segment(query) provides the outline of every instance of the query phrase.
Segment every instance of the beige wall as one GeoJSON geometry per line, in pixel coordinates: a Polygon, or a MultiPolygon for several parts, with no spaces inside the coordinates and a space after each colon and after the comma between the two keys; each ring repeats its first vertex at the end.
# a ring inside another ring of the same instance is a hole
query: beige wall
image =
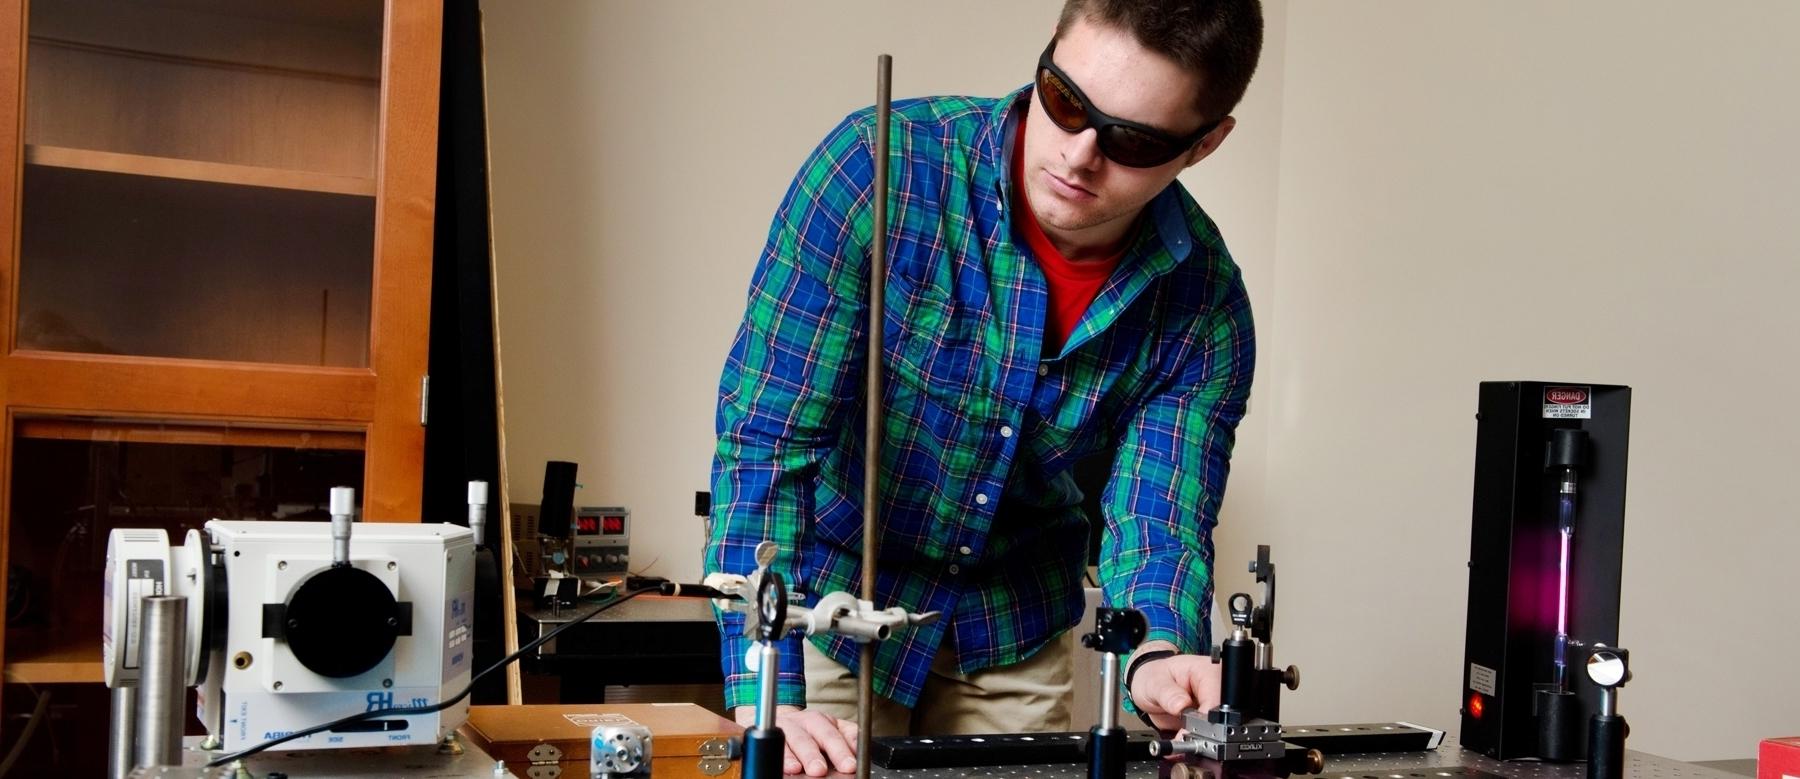
{"type": "MultiPolygon", "coordinates": [[[[1691,760],[1750,756],[1759,737],[1800,732],[1799,585],[1792,560],[1800,529],[1774,487],[1800,464],[1792,449],[1800,375],[1789,362],[1800,317],[1783,298],[1797,287],[1800,107],[1792,98],[1800,6],[1773,1],[1720,4],[1703,17],[1674,2],[1270,3],[1266,59],[1227,147],[1183,179],[1224,228],[1249,282],[1261,334],[1259,377],[1218,539],[1221,593],[1250,587],[1242,566],[1256,543],[1273,543],[1283,583],[1277,660],[1302,666],[1307,684],[1285,702],[1290,721],[1405,719],[1454,727],[1459,679],[1476,381],[1502,377],[1629,383],[1636,388],[1622,633],[1639,673],[1621,699],[1636,748],[1691,760]]],[[[874,54],[895,55],[895,94],[999,93],[1023,84],[1052,24],[1058,0],[764,3],[489,0],[487,12],[495,229],[513,496],[535,501],[546,458],[580,461],[583,503],[624,503],[635,511],[634,562],[679,578],[699,572],[700,522],[690,516],[691,492],[707,488],[715,383],[772,210],[802,156],[841,115],[872,101],[874,54]]]]}
{"type": "Polygon", "coordinates": [[[1632,650],[1636,678],[1620,696],[1637,748],[1688,760],[1752,756],[1757,738],[1800,732],[1799,522],[1785,487],[1800,466],[1796,451],[1800,312],[1790,298],[1799,289],[1800,105],[1793,97],[1800,68],[1800,4],[1781,2],[1684,3],[1659,1],[1457,3],[1296,3],[1289,17],[1273,328],[1264,332],[1263,414],[1269,426],[1266,533],[1289,550],[1282,602],[1284,656],[1308,672],[1292,712],[1329,720],[1377,710],[1439,723],[1452,713],[1461,657],[1476,382],[1487,379],[1528,378],[1630,384],[1634,389],[1620,640],[1632,650]]]}
{"type": "MultiPolygon", "coordinates": [[[[545,459],[578,461],[581,503],[629,505],[634,515],[633,561],[663,575],[687,577],[700,573],[700,522],[691,516],[692,492],[708,488],[717,381],[774,208],[805,154],[843,115],[873,102],[876,53],[893,54],[895,97],[950,93],[999,95],[1025,84],[1054,24],[1061,0],[933,0],[903,4],[800,2],[757,4],[702,2],[511,2],[486,3],[493,195],[509,461],[514,500],[536,501],[545,459]]],[[[1280,58],[1275,56],[1246,100],[1242,125],[1222,150],[1184,178],[1222,224],[1248,277],[1255,305],[1266,306],[1273,259],[1280,58]]],[[[1258,468],[1257,445],[1245,445],[1239,472],[1258,468]]],[[[1253,419],[1242,433],[1247,441],[1261,435],[1253,419]]],[[[1231,499],[1251,499],[1256,491],[1238,488],[1231,499]]]]}

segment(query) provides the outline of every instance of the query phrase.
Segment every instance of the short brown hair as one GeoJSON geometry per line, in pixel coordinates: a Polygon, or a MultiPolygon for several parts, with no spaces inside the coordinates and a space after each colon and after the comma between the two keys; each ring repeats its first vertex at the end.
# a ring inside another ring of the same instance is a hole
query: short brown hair
{"type": "Polygon", "coordinates": [[[1056,31],[1058,38],[1081,17],[1131,33],[1141,45],[1174,61],[1182,67],[1200,75],[1203,86],[1196,103],[1207,121],[1215,121],[1229,114],[1241,100],[1256,69],[1262,44],[1263,22],[1260,0],[1066,0],[1056,31]]]}

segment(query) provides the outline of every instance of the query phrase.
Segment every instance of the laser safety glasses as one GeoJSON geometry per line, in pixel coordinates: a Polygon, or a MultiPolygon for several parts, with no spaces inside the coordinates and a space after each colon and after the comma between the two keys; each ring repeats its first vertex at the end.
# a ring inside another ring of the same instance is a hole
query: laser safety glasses
{"type": "Polygon", "coordinates": [[[1041,55],[1038,65],[1035,90],[1046,113],[1057,126],[1067,132],[1078,133],[1089,127],[1096,128],[1098,149],[1107,158],[1121,165],[1138,168],[1158,167],[1183,154],[1217,126],[1217,122],[1208,123],[1188,136],[1177,136],[1147,125],[1116,118],[1097,110],[1071,79],[1054,64],[1052,57],[1057,42],[1053,39],[1041,55]]]}

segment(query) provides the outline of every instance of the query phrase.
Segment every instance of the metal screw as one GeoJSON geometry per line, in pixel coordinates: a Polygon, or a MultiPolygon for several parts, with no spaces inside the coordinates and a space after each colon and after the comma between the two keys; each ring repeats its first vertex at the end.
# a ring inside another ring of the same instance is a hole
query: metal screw
{"type": "Polygon", "coordinates": [[[275,681],[272,688],[278,691],[282,689],[284,685],[281,681],[275,681]]]}
{"type": "Polygon", "coordinates": [[[393,561],[389,561],[387,564],[387,569],[392,571],[397,569],[397,563],[393,561]]]}
{"type": "Polygon", "coordinates": [[[386,679],[383,679],[382,684],[383,688],[391,688],[393,685],[393,681],[390,677],[386,679]]]}
{"type": "Polygon", "coordinates": [[[289,564],[285,561],[279,561],[277,566],[278,570],[286,570],[289,564]]]}

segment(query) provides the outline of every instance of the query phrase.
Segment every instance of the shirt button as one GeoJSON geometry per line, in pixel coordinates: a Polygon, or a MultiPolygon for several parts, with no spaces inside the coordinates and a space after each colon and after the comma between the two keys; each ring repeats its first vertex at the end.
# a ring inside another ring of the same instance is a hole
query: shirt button
{"type": "Polygon", "coordinates": [[[989,501],[988,496],[984,493],[979,493],[975,496],[975,500],[978,505],[986,505],[989,501]]]}
{"type": "Polygon", "coordinates": [[[1047,376],[1050,367],[1046,364],[1040,364],[1038,370],[1038,374],[1040,377],[1047,376]]]}
{"type": "Polygon", "coordinates": [[[953,575],[960,573],[960,566],[955,564],[951,564],[948,568],[948,572],[953,575]]]}
{"type": "Polygon", "coordinates": [[[971,556],[973,552],[971,547],[965,545],[965,546],[960,547],[959,551],[961,555],[967,556],[971,556]]]}
{"type": "Polygon", "coordinates": [[[1014,432],[1010,426],[1002,426],[1000,429],[1000,435],[1004,438],[1011,438],[1014,432]]]}

